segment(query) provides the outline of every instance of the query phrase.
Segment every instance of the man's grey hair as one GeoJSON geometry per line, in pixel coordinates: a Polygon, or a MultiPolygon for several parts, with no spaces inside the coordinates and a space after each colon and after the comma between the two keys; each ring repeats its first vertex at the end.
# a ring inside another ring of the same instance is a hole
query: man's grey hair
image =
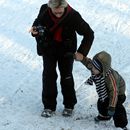
{"type": "Polygon", "coordinates": [[[48,5],[48,7],[53,8],[62,7],[66,8],[68,4],[66,0],[49,0],[48,5]]]}

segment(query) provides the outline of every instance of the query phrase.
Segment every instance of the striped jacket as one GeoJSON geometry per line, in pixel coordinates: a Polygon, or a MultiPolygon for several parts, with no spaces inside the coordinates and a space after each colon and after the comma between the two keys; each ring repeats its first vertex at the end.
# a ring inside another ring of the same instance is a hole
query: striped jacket
{"type": "MultiPolygon", "coordinates": [[[[98,59],[101,63],[103,67],[103,73],[102,73],[105,80],[105,84],[107,89],[107,93],[109,98],[109,107],[115,107],[118,99],[119,94],[120,95],[125,95],[125,91],[126,87],[125,82],[121,75],[118,72],[111,68],[111,58],[110,54],[106,53],[108,52],[103,51],[101,52],[100,52],[93,57],[93,59],[98,59]]],[[[89,59],[84,57],[82,61],[81,61],[87,68],[91,70],[91,65],[92,67],[91,60],[89,59]]]]}

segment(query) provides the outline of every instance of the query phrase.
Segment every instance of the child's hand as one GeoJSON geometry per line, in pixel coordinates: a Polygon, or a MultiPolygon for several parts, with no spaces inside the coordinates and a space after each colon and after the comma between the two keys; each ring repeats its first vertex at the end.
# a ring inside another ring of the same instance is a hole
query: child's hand
{"type": "Polygon", "coordinates": [[[90,78],[86,80],[85,83],[87,85],[93,85],[93,82],[90,78]]]}
{"type": "Polygon", "coordinates": [[[112,117],[115,113],[115,108],[113,107],[109,107],[108,110],[108,115],[112,117]]]}
{"type": "Polygon", "coordinates": [[[74,58],[75,56],[75,60],[80,61],[84,60],[83,59],[83,55],[81,53],[77,52],[76,51],[74,58]]]}

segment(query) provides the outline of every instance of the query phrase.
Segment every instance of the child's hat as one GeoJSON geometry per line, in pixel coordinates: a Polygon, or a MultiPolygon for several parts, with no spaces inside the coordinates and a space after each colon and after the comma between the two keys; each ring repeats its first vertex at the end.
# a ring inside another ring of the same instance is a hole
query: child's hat
{"type": "Polygon", "coordinates": [[[102,72],[102,68],[103,69],[101,62],[97,59],[93,59],[95,60],[92,60],[92,63],[95,68],[101,72],[102,72]]]}

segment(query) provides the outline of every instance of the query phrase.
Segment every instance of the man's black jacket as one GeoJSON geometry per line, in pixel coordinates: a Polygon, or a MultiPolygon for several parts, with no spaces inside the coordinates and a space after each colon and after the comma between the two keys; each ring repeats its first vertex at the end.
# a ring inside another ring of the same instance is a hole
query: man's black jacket
{"type": "MultiPolygon", "coordinates": [[[[49,14],[49,12],[50,8],[46,5],[48,4],[44,4],[42,5],[37,18],[35,20],[33,24],[33,26],[37,26],[40,25],[46,28],[45,34],[46,40],[41,44],[44,44],[44,42],[48,42],[49,44],[53,44],[53,39],[54,31],[58,26],[62,26],[63,29],[62,34],[63,43],[67,45],[68,47],[68,52],[72,52],[73,53],[77,51],[81,53],[85,56],[87,55],[91,47],[92,43],[94,39],[94,33],[93,31],[88,24],[82,18],[80,14],[68,5],[68,7],[64,10],[66,10],[64,15],[61,19],[61,20],[58,24],[58,25],[54,27],[54,23],[49,14]],[[83,38],[80,45],[78,49],[77,48],[77,40],[76,31],[79,35],[83,36],[83,38]]],[[[46,49],[48,49],[41,45],[39,45],[40,37],[36,37],[37,45],[38,55],[43,55],[46,49]]]]}

